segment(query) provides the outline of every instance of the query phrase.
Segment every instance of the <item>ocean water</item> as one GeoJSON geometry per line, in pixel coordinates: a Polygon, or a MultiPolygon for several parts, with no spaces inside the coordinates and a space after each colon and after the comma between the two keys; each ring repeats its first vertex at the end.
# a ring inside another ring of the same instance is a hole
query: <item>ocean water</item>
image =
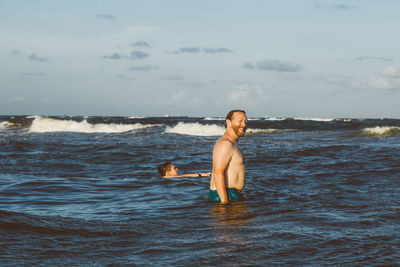
{"type": "Polygon", "coordinates": [[[225,130],[223,118],[185,117],[80,117],[0,116],[0,265],[5,266],[319,266],[377,266],[400,265],[400,119],[323,119],[285,118],[250,118],[248,133],[238,142],[246,157],[246,201],[224,205],[207,202],[209,178],[200,177],[163,179],[157,173],[157,166],[167,160],[174,162],[180,173],[211,171],[213,144],[225,130]]]}

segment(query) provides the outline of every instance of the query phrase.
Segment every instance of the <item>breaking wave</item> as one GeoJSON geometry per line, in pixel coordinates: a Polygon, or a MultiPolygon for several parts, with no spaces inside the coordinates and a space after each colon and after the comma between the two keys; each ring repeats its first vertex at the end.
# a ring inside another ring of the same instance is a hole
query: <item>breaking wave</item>
{"type": "Polygon", "coordinates": [[[79,122],[72,120],[63,120],[43,117],[41,116],[35,116],[29,129],[29,132],[41,133],[48,132],[69,132],[92,133],[117,133],[126,132],[134,130],[146,128],[154,126],[155,125],[143,125],[139,123],[133,124],[114,124],[116,123],[108,124],[100,123],[94,124],[90,123],[85,119],[79,122]]]}
{"type": "Polygon", "coordinates": [[[294,120],[309,121],[324,122],[330,122],[335,120],[336,119],[324,118],[294,118],[294,120]]]}
{"type": "Polygon", "coordinates": [[[168,126],[165,130],[165,133],[172,133],[188,135],[203,136],[214,136],[223,135],[225,131],[225,128],[221,126],[215,125],[206,125],[198,123],[187,123],[179,122],[178,124],[172,127],[168,126]]]}
{"type": "Polygon", "coordinates": [[[388,137],[393,136],[400,135],[400,127],[386,126],[379,126],[375,127],[372,127],[366,128],[362,130],[362,135],[370,136],[375,137],[388,137]]]}
{"type": "Polygon", "coordinates": [[[251,128],[247,130],[246,134],[263,134],[261,133],[272,134],[277,133],[280,131],[276,129],[253,129],[251,128]]]}
{"type": "MultiPolygon", "coordinates": [[[[178,124],[172,127],[168,126],[165,131],[165,133],[171,133],[188,135],[203,136],[219,136],[223,135],[225,131],[225,127],[213,124],[211,125],[208,124],[206,125],[198,123],[187,123],[179,122],[178,124]]],[[[249,134],[272,133],[279,132],[275,129],[257,129],[249,128],[246,133],[249,134]]]]}
{"type": "Polygon", "coordinates": [[[15,124],[8,121],[2,121],[4,122],[0,122],[0,129],[2,128],[6,128],[10,127],[15,126],[15,124]]]}

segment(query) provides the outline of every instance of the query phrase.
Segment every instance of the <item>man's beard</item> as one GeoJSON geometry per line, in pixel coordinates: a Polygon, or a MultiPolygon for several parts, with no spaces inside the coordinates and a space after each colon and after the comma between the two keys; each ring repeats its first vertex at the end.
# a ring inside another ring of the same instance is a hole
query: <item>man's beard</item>
{"type": "Polygon", "coordinates": [[[238,137],[241,137],[245,135],[247,128],[248,127],[243,127],[242,129],[244,130],[242,131],[238,130],[242,127],[233,125],[232,124],[232,128],[235,133],[238,137]]]}

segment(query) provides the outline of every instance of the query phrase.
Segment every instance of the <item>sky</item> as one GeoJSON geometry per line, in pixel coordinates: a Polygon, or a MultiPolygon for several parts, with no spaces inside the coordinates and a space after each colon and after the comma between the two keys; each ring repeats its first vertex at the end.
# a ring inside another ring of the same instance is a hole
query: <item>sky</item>
{"type": "Polygon", "coordinates": [[[148,0],[105,0],[65,1],[43,0],[0,0],[0,115],[49,115],[150,116],[224,116],[231,109],[245,109],[249,117],[360,118],[400,118],[400,32],[397,28],[400,23],[400,0],[343,0],[339,1],[305,0],[148,0]]]}

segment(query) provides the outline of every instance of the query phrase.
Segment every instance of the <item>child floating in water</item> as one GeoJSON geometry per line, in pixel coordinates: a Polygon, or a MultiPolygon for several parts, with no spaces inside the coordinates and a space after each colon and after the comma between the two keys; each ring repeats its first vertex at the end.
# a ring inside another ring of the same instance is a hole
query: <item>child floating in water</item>
{"type": "Polygon", "coordinates": [[[180,175],[178,174],[178,170],[173,163],[169,162],[166,162],[158,166],[158,171],[160,175],[164,178],[179,177],[207,177],[211,175],[211,173],[200,173],[202,172],[197,173],[193,173],[180,175]]]}

